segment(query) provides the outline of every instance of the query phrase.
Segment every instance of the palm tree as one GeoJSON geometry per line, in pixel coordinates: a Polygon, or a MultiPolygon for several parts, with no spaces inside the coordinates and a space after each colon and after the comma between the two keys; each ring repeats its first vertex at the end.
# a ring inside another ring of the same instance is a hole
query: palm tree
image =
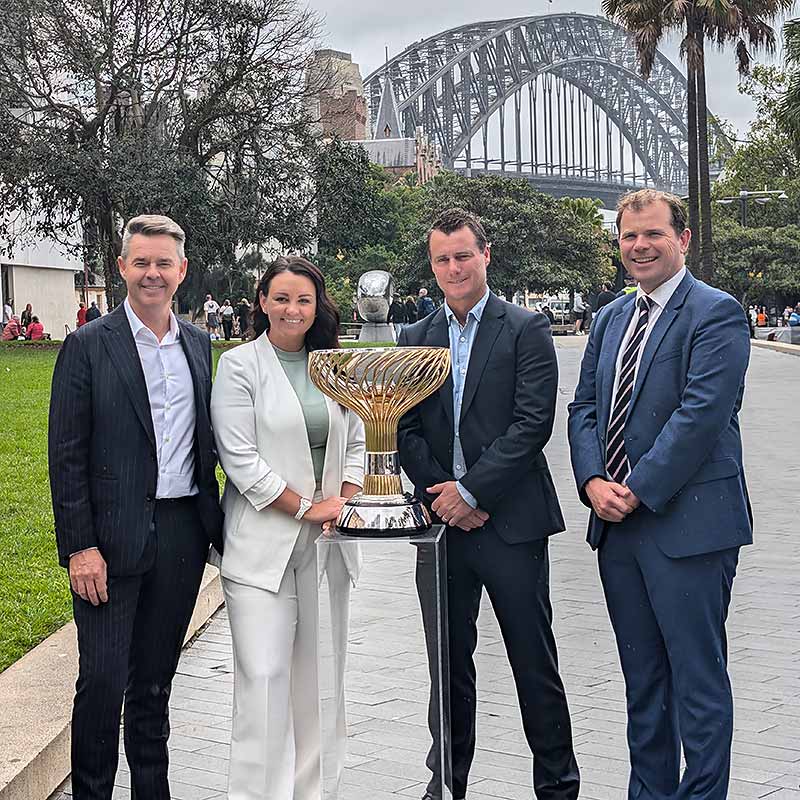
{"type": "Polygon", "coordinates": [[[691,11],[694,0],[604,0],[601,7],[605,14],[623,25],[633,36],[640,71],[644,78],[650,77],[661,40],[671,29],[685,27],[685,34],[681,44],[681,53],[687,64],[688,190],[689,226],[694,235],[690,244],[689,263],[696,269],[700,264],[700,161],[699,157],[698,112],[699,103],[697,73],[699,67],[695,25],[691,11]]]}
{"type": "Polygon", "coordinates": [[[707,111],[698,117],[698,128],[701,217],[701,240],[703,275],[706,280],[713,279],[713,244],[711,218],[711,197],[709,168],[708,121],[704,59],[704,43],[706,38],[721,48],[733,42],[739,76],[748,74],[752,63],[752,52],[762,48],[771,54],[775,52],[776,40],[775,30],[770,23],[791,9],[795,0],[695,0],[697,17],[696,39],[701,67],[697,73],[698,107],[707,111]]]}
{"type": "Polygon", "coordinates": [[[750,49],[763,47],[770,51],[775,49],[775,32],[769,23],[792,7],[794,0],[603,0],[602,7],[606,15],[617,20],[632,33],[642,74],[646,79],[652,70],[658,46],[665,33],[674,29],[682,30],[681,53],[687,64],[688,100],[687,124],[689,139],[688,155],[689,187],[689,223],[698,240],[690,251],[690,262],[707,281],[713,277],[713,251],[708,136],[708,118],[705,64],[705,44],[707,39],[720,47],[734,42],[739,74],[747,74],[752,58],[750,49]]]}
{"type": "Polygon", "coordinates": [[[781,101],[779,109],[779,119],[784,129],[793,142],[796,153],[800,156],[800,19],[788,21],[784,27],[785,60],[788,71],[786,91],[781,101]]]}
{"type": "Polygon", "coordinates": [[[586,223],[597,229],[603,229],[604,218],[600,210],[603,206],[602,201],[594,199],[584,198],[562,198],[561,202],[565,208],[569,210],[578,221],[586,223]]]}

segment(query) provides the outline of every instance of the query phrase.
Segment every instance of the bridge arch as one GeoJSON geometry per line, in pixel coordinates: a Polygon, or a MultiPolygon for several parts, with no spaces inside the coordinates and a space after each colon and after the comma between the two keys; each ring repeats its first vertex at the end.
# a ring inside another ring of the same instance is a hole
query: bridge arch
{"type": "MultiPolygon", "coordinates": [[[[642,184],[684,193],[688,184],[686,108],[688,88],[683,74],[662,54],[658,54],[649,80],[641,78],[630,34],[605,18],[572,12],[477,23],[450,29],[411,45],[364,80],[374,122],[384,79],[392,81],[405,134],[411,136],[419,125],[440,145],[445,166],[464,170],[521,174],[553,191],[559,184],[564,192],[600,196],[642,184]]],[[[711,116],[712,147],[727,140],[711,116]]]]}

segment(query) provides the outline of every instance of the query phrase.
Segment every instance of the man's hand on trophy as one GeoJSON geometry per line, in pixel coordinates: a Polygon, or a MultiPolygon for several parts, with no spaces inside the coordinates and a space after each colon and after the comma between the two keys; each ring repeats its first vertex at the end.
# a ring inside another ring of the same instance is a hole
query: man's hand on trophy
{"type": "Polygon", "coordinates": [[[431,507],[435,514],[446,524],[452,527],[458,527],[466,531],[482,526],[488,519],[488,514],[480,509],[474,509],[464,500],[459,492],[455,481],[449,481],[426,488],[427,493],[439,495],[433,502],[431,507]]]}

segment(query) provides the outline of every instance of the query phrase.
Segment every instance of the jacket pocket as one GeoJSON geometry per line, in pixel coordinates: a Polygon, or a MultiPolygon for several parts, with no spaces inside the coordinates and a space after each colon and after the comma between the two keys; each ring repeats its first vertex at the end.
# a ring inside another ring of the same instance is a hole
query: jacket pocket
{"type": "Polygon", "coordinates": [[[731,457],[721,459],[708,462],[702,465],[690,479],[686,485],[699,484],[716,480],[737,476],[741,473],[737,462],[731,457]]]}

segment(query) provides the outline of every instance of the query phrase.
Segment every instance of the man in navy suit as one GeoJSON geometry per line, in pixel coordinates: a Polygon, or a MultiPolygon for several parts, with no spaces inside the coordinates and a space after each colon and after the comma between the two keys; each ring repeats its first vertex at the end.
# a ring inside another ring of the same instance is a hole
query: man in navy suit
{"type": "Polygon", "coordinates": [[[727,797],[733,724],[733,701],[728,673],[725,625],[740,546],[752,543],[752,519],[744,475],[738,419],[750,349],[747,319],[741,306],[730,296],[695,279],[683,264],[691,236],[683,203],[677,197],[650,189],[625,195],[617,209],[623,264],[638,283],[637,291],[614,300],[597,315],[586,347],[578,387],[569,411],[569,434],[573,469],[582,501],[591,508],[588,543],[599,552],[600,575],[625,677],[631,771],[628,796],[633,800],[723,800],[727,797]],[[681,780],[681,745],[687,766],[681,780]]]}
{"type": "Polygon", "coordinates": [[[110,314],[90,322],[64,340],[53,375],[49,427],[49,466],[59,561],[69,572],[79,651],[79,671],[72,720],[72,789],[74,800],[110,800],[117,766],[120,714],[125,697],[125,749],[131,773],[132,797],[142,800],[170,800],[167,776],[168,700],[182,644],[195,603],[210,541],[221,551],[222,515],[215,472],[216,456],[209,412],[212,366],[209,336],[175,317],[170,309],[173,295],[187,273],[183,231],[174,221],[158,215],[132,218],[124,234],[119,269],[127,287],[127,299],[110,314]]]}
{"type": "MultiPolygon", "coordinates": [[[[399,425],[398,441],[401,464],[437,523],[446,523],[448,644],[450,680],[441,690],[449,701],[451,724],[452,776],[438,774],[439,742],[435,724],[430,726],[434,740],[427,762],[433,774],[422,800],[441,800],[443,780],[457,800],[464,799],[476,744],[476,669],[473,657],[478,639],[477,621],[484,588],[489,597],[499,623],[515,682],[524,732],[533,757],[533,790],[538,800],[577,800],[581,780],[573,749],[568,703],[559,673],[549,589],[549,537],[564,530],[564,521],[543,449],[552,435],[558,379],[557,361],[548,318],[499,299],[486,285],[491,252],[481,220],[461,209],[449,209],[438,218],[427,235],[431,268],[446,301],[442,307],[401,332],[397,346],[450,347],[452,370],[442,388],[405,414],[399,425]]],[[[429,720],[436,719],[436,660],[431,633],[438,623],[429,588],[433,566],[429,551],[420,546],[417,562],[417,580],[431,667],[432,686],[429,720]]]]}

